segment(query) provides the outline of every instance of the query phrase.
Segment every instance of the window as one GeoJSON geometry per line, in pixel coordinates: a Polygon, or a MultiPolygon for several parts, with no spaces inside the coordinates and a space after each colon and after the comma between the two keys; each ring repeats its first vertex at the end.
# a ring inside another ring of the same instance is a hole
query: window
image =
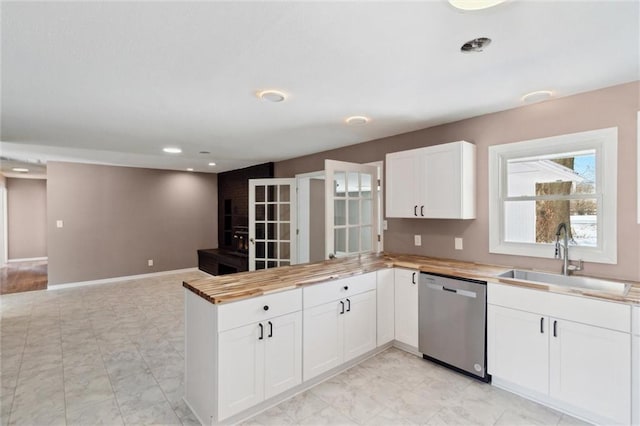
{"type": "Polygon", "coordinates": [[[605,129],[501,145],[491,146],[489,150],[489,182],[490,252],[494,253],[553,258],[557,227],[561,223],[566,223],[569,230],[570,258],[594,262],[617,263],[617,235],[616,218],[617,196],[617,128],[605,129]]]}

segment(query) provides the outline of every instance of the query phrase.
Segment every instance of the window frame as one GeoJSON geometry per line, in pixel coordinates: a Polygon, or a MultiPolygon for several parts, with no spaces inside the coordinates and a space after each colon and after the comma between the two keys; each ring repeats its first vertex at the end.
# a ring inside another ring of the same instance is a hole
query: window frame
{"type": "Polygon", "coordinates": [[[489,253],[548,258],[554,258],[553,243],[530,243],[510,242],[504,241],[504,205],[507,193],[507,161],[511,159],[541,156],[596,149],[596,185],[597,191],[592,198],[598,199],[598,234],[596,247],[580,246],[570,246],[569,252],[571,260],[583,260],[589,262],[617,264],[617,157],[618,131],[617,127],[596,130],[490,146],[488,162],[489,172],[489,253]]]}

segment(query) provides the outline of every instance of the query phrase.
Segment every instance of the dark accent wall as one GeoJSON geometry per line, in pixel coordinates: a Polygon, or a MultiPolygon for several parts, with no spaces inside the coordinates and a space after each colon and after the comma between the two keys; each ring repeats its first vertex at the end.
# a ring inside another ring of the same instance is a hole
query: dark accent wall
{"type": "Polygon", "coordinates": [[[217,241],[217,175],[213,174],[56,162],[48,162],[47,215],[49,263],[49,285],[93,280],[196,267],[198,249],[215,248],[217,241]],[[56,228],[56,220],[63,220],[63,228],[56,228]],[[147,266],[148,259],[153,259],[155,265],[147,266]]]}
{"type": "Polygon", "coordinates": [[[7,225],[8,247],[8,259],[25,259],[47,257],[46,219],[47,203],[46,197],[47,189],[47,181],[43,179],[13,178],[6,178],[7,196],[7,225]]]}
{"type": "Polygon", "coordinates": [[[235,227],[241,226],[248,227],[248,211],[249,179],[270,178],[274,177],[274,163],[266,163],[258,165],[244,168],[218,174],[218,248],[233,250],[232,234],[235,227]]]}
{"type": "Polygon", "coordinates": [[[416,254],[494,264],[559,271],[562,264],[556,260],[518,256],[489,254],[488,193],[488,147],[494,145],[611,127],[618,127],[618,203],[617,216],[618,238],[618,265],[590,263],[585,265],[585,274],[630,280],[640,280],[640,226],[637,222],[636,203],[638,193],[636,171],[638,137],[637,126],[637,114],[640,109],[640,82],[633,82],[594,91],[534,104],[350,146],[275,163],[275,177],[292,177],[297,174],[324,169],[324,158],[362,163],[384,160],[386,153],[462,140],[475,143],[477,147],[477,218],[473,220],[444,220],[388,219],[388,229],[384,234],[385,251],[416,254]],[[454,250],[454,237],[464,237],[464,251],[454,250]],[[422,246],[416,247],[412,241],[415,234],[422,234],[422,246]]]}

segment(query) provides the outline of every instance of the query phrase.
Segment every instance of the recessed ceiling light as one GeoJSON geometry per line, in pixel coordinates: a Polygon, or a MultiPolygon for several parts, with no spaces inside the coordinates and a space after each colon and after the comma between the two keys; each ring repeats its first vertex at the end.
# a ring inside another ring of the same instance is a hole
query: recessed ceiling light
{"type": "Polygon", "coordinates": [[[479,10],[488,8],[493,7],[499,4],[504,2],[506,0],[449,0],[449,3],[454,7],[458,9],[465,10],[479,10]]]}
{"type": "Polygon", "coordinates": [[[259,92],[258,91],[257,95],[260,99],[276,103],[286,100],[286,94],[280,91],[276,90],[264,90],[259,92]]]}
{"type": "Polygon", "coordinates": [[[165,153],[176,154],[182,153],[182,151],[180,148],[174,147],[166,147],[162,149],[165,153]]]}
{"type": "Polygon", "coordinates": [[[351,116],[347,118],[346,117],[345,122],[349,125],[363,125],[369,123],[371,119],[365,116],[351,116]]]}
{"type": "Polygon", "coordinates": [[[209,162],[208,165],[211,166],[216,166],[216,163],[214,162],[209,162]]]}
{"type": "Polygon", "coordinates": [[[17,167],[16,168],[12,168],[12,171],[22,173],[28,173],[30,169],[17,167]]]}
{"type": "Polygon", "coordinates": [[[553,94],[553,92],[548,90],[539,90],[541,91],[536,91],[526,94],[522,97],[522,101],[525,102],[530,103],[537,102],[549,99],[553,94]]]}
{"type": "Polygon", "coordinates": [[[192,168],[187,168],[186,170],[190,172],[193,172],[195,170],[192,168]]]}
{"type": "Polygon", "coordinates": [[[463,44],[460,49],[464,53],[477,52],[481,52],[491,43],[491,39],[486,37],[481,37],[469,41],[463,44]]]}

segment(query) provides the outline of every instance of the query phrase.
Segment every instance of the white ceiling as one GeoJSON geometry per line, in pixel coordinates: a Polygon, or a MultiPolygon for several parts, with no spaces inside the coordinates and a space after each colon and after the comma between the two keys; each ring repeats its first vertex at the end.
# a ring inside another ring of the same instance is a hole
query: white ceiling
{"type": "Polygon", "coordinates": [[[194,168],[199,171],[224,171],[268,161],[275,161],[388,136],[522,105],[521,95],[544,88],[564,96],[639,79],[639,3],[635,1],[540,1],[512,0],[492,9],[464,13],[442,0],[416,2],[269,2],[2,2],[2,155],[20,159],[67,160],[174,169],[194,168]],[[490,37],[494,42],[481,54],[463,54],[458,50],[464,42],[477,37],[490,37]],[[273,87],[291,94],[287,102],[276,104],[258,100],[255,91],[273,87]],[[345,126],[344,117],[363,114],[373,118],[367,126],[345,126]],[[176,157],[162,153],[162,146],[180,146],[184,152],[176,157]],[[217,167],[207,167],[208,161],[216,161],[217,167]]]}

